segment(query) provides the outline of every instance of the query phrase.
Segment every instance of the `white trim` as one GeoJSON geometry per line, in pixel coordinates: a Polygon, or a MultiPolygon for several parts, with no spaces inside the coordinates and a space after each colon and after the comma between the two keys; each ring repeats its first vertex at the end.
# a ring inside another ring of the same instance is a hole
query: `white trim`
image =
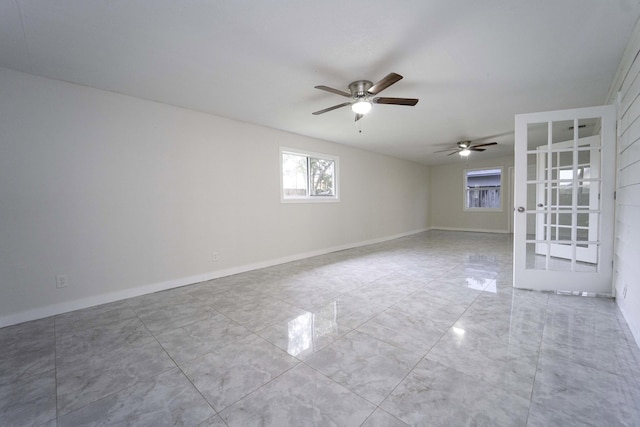
{"type": "Polygon", "coordinates": [[[502,234],[511,234],[509,230],[482,229],[472,228],[444,227],[436,226],[431,228],[431,230],[453,231],[468,232],[493,233],[502,234]]]}
{"type": "Polygon", "coordinates": [[[514,185],[515,177],[514,173],[515,169],[514,166],[509,166],[507,174],[508,174],[508,188],[509,186],[507,207],[508,213],[508,227],[509,233],[513,233],[514,217],[515,212],[514,197],[514,185]]]}
{"type": "Polygon", "coordinates": [[[311,196],[303,197],[283,198],[281,194],[281,203],[285,204],[296,203],[336,203],[340,202],[339,198],[332,196],[328,196],[324,197],[320,196],[312,197],[311,196]]]}
{"type": "Polygon", "coordinates": [[[254,263],[171,280],[152,284],[143,285],[128,289],[46,306],[6,316],[0,317],[0,328],[69,312],[161,291],[198,283],[205,281],[255,270],[348,249],[380,243],[416,234],[430,230],[430,228],[423,228],[389,236],[336,246],[254,263]]]}

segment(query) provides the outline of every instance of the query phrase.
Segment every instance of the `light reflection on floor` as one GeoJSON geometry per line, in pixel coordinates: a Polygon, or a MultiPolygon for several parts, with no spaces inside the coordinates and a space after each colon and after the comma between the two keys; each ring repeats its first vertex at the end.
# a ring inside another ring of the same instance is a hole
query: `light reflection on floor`
{"type": "Polygon", "coordinates": [[[337,333],[338,329],[337,318],[337,303],[334,302],[327,305],[315,313],[306,313],[288,322],[288,353],[294,356],[297,356],[304,352],[315,350],[317,341],[324,336],[337,333]]]}

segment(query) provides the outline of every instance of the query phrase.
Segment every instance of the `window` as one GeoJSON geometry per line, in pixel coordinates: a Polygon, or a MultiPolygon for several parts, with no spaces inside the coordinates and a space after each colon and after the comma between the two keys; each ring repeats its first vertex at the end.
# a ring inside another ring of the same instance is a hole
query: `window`
{"type": "Polygon", "coordinates": [[[502,210],[501,196],[502,172],[501,168],[488,169],[464,170],[465,196],[464,206],[465,210],[500,211],[502,210]]]}
{"type": "Polygon", "coordinates": [[[282,201],[301,202],[332,201],[338,201],[337,181],[338,173],[338,157],[283,148],[280,150],[281,164],[281,195],[282,201]]]}

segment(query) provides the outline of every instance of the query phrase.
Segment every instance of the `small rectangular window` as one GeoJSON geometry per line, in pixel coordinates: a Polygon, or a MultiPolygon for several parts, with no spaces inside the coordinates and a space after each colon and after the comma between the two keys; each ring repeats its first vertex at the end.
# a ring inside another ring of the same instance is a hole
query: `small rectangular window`
{"type": "Polygon", "coordinates": [[[464,170],[465,196],[464,206],[465,210],[502,211],[501,191],[502,183],[502,168],[493,168],[491,169],[464,170]]]}
{"type": "Polygon", "coordinates": [[[289,149],[280,148],[281,162],[281,195],[282,201],[304,202],[309,201],[338,201],[337,185],[338,167],[338,157],[289,149]]]}

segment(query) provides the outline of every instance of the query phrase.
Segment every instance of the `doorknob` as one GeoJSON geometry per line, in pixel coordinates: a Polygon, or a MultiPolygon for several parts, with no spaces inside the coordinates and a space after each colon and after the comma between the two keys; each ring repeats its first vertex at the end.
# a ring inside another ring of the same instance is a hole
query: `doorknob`
{"type": "Polygon", "coordinates": [[[525,211],[525,208],[521,206],[517,208],[517,211],[521,213],[525,211]]]}
{"type": "Polygon", "coordinates": [[[538,206],[537,207],[541,208],[545,206],[541,203],[540,203],[536,205],[538,206]]]}

